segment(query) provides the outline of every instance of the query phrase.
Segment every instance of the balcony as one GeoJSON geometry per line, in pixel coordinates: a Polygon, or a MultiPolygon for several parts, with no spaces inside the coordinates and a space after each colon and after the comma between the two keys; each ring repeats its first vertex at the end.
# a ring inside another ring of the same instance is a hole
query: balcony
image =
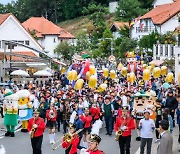
{"type": "Polygon", "coordinates": [[[142,27],[136,27],[136,33],[146,32],[150,32],[150,33],[154,31],[155,31],[155,27],[153,26],[146,26],[142,27]]]}

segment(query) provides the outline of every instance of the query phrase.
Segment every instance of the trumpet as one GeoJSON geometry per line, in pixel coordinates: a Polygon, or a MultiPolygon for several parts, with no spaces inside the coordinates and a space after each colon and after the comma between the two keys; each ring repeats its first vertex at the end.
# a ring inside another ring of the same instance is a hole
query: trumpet
{"type": "Polygon", "coordinates": [[[55,150],[61,146],[61,145],[65,142],[69,142],[67,143],[72,142],[73,136],[80,133],[83,129],[79,129],[79,130],[72,134],[67,134],[69,133],[66,134],[58,140],[52,145],[52,149],[55,150]],[[59,144],[60,145],[54,146],[59,142],[60,142],[63,137],[65,140],[63,143],[59,144]]]}
{"type": "Polygon", "coordinates": [[[50,110],[49,115],[50,118],[52,119],[56,116],[54,111],[52,110],[50,110]]]}
{"type": "Polygon", "coordinates": [[[122,136],[123,132],[124,131],[120,129],[120,131],[119,129],[115,138],[116,141],[118,141],[120,136],[122,136]]]}

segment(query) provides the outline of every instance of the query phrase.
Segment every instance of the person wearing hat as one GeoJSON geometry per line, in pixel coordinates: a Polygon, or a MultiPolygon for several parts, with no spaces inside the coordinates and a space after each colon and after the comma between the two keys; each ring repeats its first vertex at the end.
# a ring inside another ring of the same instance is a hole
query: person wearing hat
{"type": "Polygon", "coordinates": [[[174,96],[173,95],[173,90],[169,90],[167,99],[166,100],[166,104],[165,102],[166,105],[164,106],[170,110],[170,114],[173,120],[173,127],[175,127],[175,122],[174,117],[175,111],[178,106],[178,102],[174,96]]]}
{"type": "Polygon", "coordinates": [[[151,149],[153,136],[153,132],[155,128],[155,124],[153,120],[151,119],[150,118],[150,112],[149,110],[145,110],[144,113],[144,118],[140,120],[139,125],[140,133],[141,141],[140,150],[140,154],[144,154],[144,149],[147,143],[147,154],[151,154],[151,149]]]}
{"type": "Polygon", "coordinates": [[[50,144],[54,144],[55,142],[54,141],[55,137],[56,123],[57,116],[57,112],[54,106],[54,104],[50,104],[50,109],[46,111],[47,125],[48,129],[49,127],[49,132],[50,144]]]}
{"type": "Polygon", "coordinates": [[[81,154],[85,154],[83,153],[88,154],[104,154],[104,152],[98,149],[98,146],[101,141],[101,140],[100,136],[99,136],[95,134],[91,134],[90,138],[88,142],[88,149],[86,150],[87,149],[82,149],[80,153],[81,154]]]}
{"type": "Polygon", "coordinates": [[[29,120],[28,125],[28,130],[30,134],[31,139],[31,143],[33,151],[33,154],[42,154],[41,147],[43,139],[43,135],[45,128],[45,124],[44,119],[39,117],[40,112],[39,111],[37,108],[33,113],[33,115],[34,117],[29,120]]]}
{"type": "Polygon", "coordinates": [[[160,143],[157,148],[157,154],[173,154],[172,150],[173,146],[173,138],[171,134],[168,130],[169,126],[169,122],[166,120],[161,120],[159,124],[159,131],[161,136],[160,143]]]}
{"type": "Polygon", "coordinates": [[[76,125],[71,123],[69,123],[68,134],[65,134],[63,138],[62,147],[65,148],[65,154],[77,154],[78,148],[77,149],[79,142],[79,138],[78,134],[75,133],[76,127],[76,125]],[[71,135],[71,140],[66,139],[66,135],[71,135]]]}
{"type": "Polygon", "coordinates": [[[113,103],[112,105],[110,101],[111,97],[110,96],[106,96],[105,99],[105,100],[101,107],[102,109],[103,114],[105,119],[106,129],[107,133],[105,134],[111,136],[112,134],[113,129],[112,128],[113,118],[114,108],[113,103]]]}
{"type": "Polygon", "coordinates": [[[123,154],[130,154],[130,149],[131,135],[131,131],[136,128],[135,127],[134,119],[130,117],[129,112],[128,106],[123,106],[122,109],[122,114],[121,118],[120,116],[117,117],[116,122],[114,126],[115,134],[116,132],[116,137],[118,141],[120,149],[120,153],[123,154]],[[118,135],[118,131],[120,131],[123,133],[120,135],[118,135]]]}

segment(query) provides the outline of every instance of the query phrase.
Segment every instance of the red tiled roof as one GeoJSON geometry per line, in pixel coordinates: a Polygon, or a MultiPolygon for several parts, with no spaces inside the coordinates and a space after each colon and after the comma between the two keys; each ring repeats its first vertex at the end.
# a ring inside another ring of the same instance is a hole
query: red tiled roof
{"type": "MultiPolygon", "coordinates": [[[[23,51],[19,52],[13,52],[14,54],[18,54],[24,56],[22,55],[26,56],[37,57],[39,57],[31,51],[23,51]]],[[[27,61],[33,61],[33,57],[32,59],[30,58],[26,59],[28,58],[26,58],[15,56],[11,56],[11,60],[14,61],[20,61],[18,62],[27,61]]],[[[4,56],[4,52],[0,52],[0,60],[3,60],[4,56]]],[[[10,60],[10,55],[6,55],[7,60],[10,60]]]]}
{"type": "Polygon", "coordinates": [[[127,22],[119,22],[117,21],[113,23],[114,26],[119,29],[119,30],[125,26],[129,27],[129,23],[127,22]]]}
{"type": "Polygon", "coordinates": [[[159,25],[160,23],[160,25],[166,22],[167,21],[179,12],[180,12],[180,0],[175,0],[177,1],[172,3],[161,5],[159,5],[144,15],[145,16],[140,17],[140,19],[152,19],[153,23],[159,25]]]}
{"type": "Polygon", "coordinates": [[[12,14],[10,13],[6,13],[8,14],[0,14],[0,25],[12,14]]]}
{"type": "Polygon", "coordinates": [[[42,35],[59,35],[60,39],[61,37],[64,38],[75,38],[74,36],[65,30],[51,22],[51,21],[48,20],[43,17],[32,17],[26,21],[22,24],[28,31],[28,29],[30,30],[34,30],[36,31],[38,35],[37,37],[41,36],[42,35]]]}

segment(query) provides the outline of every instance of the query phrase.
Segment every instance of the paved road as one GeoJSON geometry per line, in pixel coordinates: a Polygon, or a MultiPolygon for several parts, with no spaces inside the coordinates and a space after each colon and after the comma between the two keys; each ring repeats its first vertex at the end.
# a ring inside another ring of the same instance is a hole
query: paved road
{"type": "MultiPolygon", "coordinates": [[[[32,152],[29,135],[28,133],[21,133],[19,130],[17,133],[16,131],[16,136],[15,138],[7,137],[0,137],[0,144],[4,145],[5,148],[7,153],[5,154],[31,154],[32,152]]],[[[114,139],[114,133],[111,137],[104,135],[105,133],[105,128],[102,128],[100,135],[102,137],[102,141],[100,145],[100,149],[101,149],[107,154],[120,154],[118,144],[114,139]]],[[[46,129],[44,136],[42,148],[43,154],[63,154],[64,152],[65,151],[61,148],[56,149],[58,150],[53,151],[50,144],[49,143],[49,139],[47,130],[46,129]]],[[[139,150],[138,152],[140,142],[135,141],[136,133],[136,131],[133,131],[132,135],[131,150],[131,154],[139,154],[139,150]]],[[[173,135],[175,144],[174,145],[174,150],[173,154],[178,154],[177,149],[177,135],[173,135]]],[[[152,150],[152,154],[156,154],[156,152],[157,144],[153,143],[152,150]]],[[[63,136],[61,132],[60,133],[56,133],[56,140],[63,136]]],[[[174,129],[174,134],[177,134],[177,126],[175,130],[174,129]]]]}

